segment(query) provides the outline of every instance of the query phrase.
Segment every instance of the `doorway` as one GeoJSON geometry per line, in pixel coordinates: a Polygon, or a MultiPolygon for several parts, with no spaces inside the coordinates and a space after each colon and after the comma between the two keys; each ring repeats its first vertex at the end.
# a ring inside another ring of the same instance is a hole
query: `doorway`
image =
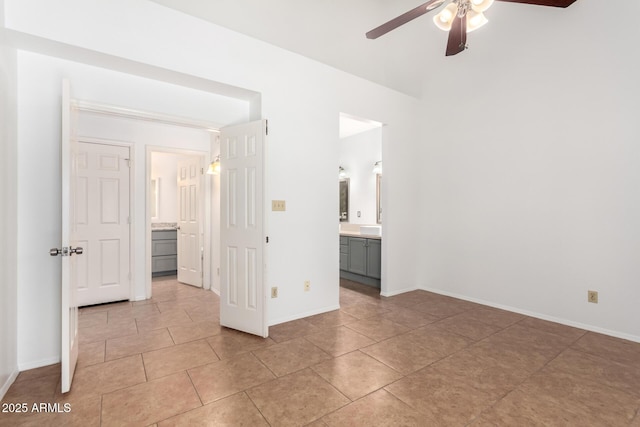
{"type": "Polygon", "coordinates": [[[150,247],[150,270],[146,280],[150,285],[152,277],[176,275],[180,282],[188,285],[210,289],[211,220],[210,209],[210,183],[205,173],[208,157],[207,153],[175,148],[148,147],[147,165],[148,177],[147,182],[148,188],[147,240],[150,247]]]}
{"type": "Polygon", "coordinates": [[[382,220],[383,214],[381,201],[383,194],[381,189],[382,177],[382,123],[351,115],[341,113],[339,117],[340,123],[340,142],[338,166],[339,178],[339,201],[340,279],[356,282],[382,290],[382,220]]]}

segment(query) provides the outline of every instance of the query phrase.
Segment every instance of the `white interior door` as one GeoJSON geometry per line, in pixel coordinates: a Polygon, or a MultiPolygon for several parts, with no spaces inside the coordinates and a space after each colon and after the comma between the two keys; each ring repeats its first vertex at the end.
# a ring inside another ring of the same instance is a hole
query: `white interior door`
{"type": "Polygon", "coordinates": [[[75,118],[78,111],[71,105],[71,92],[69,80],[63,80],[62,89],[62,122],[61,145],[61,178],[62,190],[61,194],[62,212],[62,232],[61,247],[52,249],[50,255],[60,255],[62,264],[61,275],[61,390],[64,394],[70,390],[78,354],[78,309],[75,299],[76,294],[77,270],[76,258],[83,252],[78,246],[76,238],[74,186],[75,182],[75,155],[77,148],[77,142],[73,133],[75,129],[75,118]]]}
{"type": "Polygon", "coordinates": [[[264,148],[266,141],[266,121],[263,120],[221,129],[221,220],[220,229],[221,251],[220,323],[224,326],[264,337],[268,337],[268,328],[266,320],[264,280],[264,186],[263,182],[264,162],[264,148]]]}
{"type": "Polygon", "coordinates": [[[179,161],[177,174],[178,186],[178,226],[177,247],[178,281],[190,285],[202,287],[201,225],[200,192],[200,184],[202,176],[201,160],[198,156],[179,161]]]}
{"type": "Polygon", "coordinates": [[[76,183],[76,216],[77,238],[84,251],[83,257],[78,258],[77,305],[82,306],[130,299],[130,281],[130,203],[129,186],[130,174],[129,147],[85,142],[79,142],[76,157],[77,170],[76,183]]]}

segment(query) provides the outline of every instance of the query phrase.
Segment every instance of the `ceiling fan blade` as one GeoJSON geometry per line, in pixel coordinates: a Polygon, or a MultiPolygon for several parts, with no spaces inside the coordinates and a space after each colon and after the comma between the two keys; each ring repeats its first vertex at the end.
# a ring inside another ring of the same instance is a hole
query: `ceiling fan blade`
{"type": "Polygon", "coordinates": [[[452,26],[449,32],[448,42],[446,50],[446,56],[450,56],[455,55],[463,51],[466,47],[466,42],[467,34],[466,27],[467,19],[466,15],[462,16],[456,15],[452,24],[452,26]]]}
{"type": "Polygon", "coordinates": [[[385,23],[366,33],[366,37],[369,39],[375,39],[387,33],[412,20],[427,13],[443,4],[447,0],[431,0],[385,23]]]}
{"type": "Polygon", "coordinates": [[[572,4],[577,0],[496,0],[498,1],[528,4],[546,6],[558,7],[565,8],[572,4]]]}

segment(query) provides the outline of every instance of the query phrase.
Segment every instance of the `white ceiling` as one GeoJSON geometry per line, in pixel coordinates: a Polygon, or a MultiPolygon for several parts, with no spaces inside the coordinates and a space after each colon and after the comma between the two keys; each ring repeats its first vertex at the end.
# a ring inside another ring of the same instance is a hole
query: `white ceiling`
{"type": "Polygon", "coordinates": [[[341,112],[340,117],[339,134],[340,138],[344,138],[368,131],[382,126],[382,123],[349,115],[342,113],[341,112]]]}
{"type": "Polygon", "coordinates": [[[424,2],[425,0],[189,0],[151,0],[158,3],[253,37],[415,97],[421,98],[434,79],[434,72],[455,63],[469,65],[470,61],[487,61],[501,53],[510,56],[518,52],[516,43],[522,40],[523,34],[534,40],[540,29],[558,22],[556,17],[569,13],[576,4],[566,9],[497,2],[485,13],[490,22],[484,27],[469,35],[468,42],[469,50],[452,57],[444,57],[448,34],[436,28],[432,21],[433,12],[416,19],[376,40],[365,39],[366,32],[424,2]],[[517,40],[509,44],[512,37],[517,40]]]}

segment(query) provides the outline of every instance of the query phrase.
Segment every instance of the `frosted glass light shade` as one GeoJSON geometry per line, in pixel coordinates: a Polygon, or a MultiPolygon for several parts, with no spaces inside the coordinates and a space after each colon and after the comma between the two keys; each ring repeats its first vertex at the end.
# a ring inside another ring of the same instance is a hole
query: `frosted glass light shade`
{"type": "Polygon", "coordinates": [[[208,168],[206,173],[210,175],[218,175],[220,172],[220,158],[218,155],[217,158],[212,162],[210,164],[208,168]]]}
{"type": "Polygon", "coordinates": [[[450,3],[439,13],[433,17],[434,24],[439,28],[444,31],[449,31],[451,28],[454,19],[457,13],[458,9],[457,5],[453,3],[450,3]]]}
{"type": "Polygon", "coordinates": [[[478,12],[483,12],[485,11],[493,4],[494,0],[471,0],[472,9],[478,12]]]}
{"type": "Polygon", "coordinates": [[[471,32],[485,25],[488,21],[486,17],[485,17],[483,13],[474,11],[475,10],[470,10],[467,14],[467,32],[471,32]]]}
{"type": "Polygon", "coordinates": [[[382,172],[382,161],[378,161],[376,162],[375,163],[372,172],[376,174],[381,174],[382,172]]]}

